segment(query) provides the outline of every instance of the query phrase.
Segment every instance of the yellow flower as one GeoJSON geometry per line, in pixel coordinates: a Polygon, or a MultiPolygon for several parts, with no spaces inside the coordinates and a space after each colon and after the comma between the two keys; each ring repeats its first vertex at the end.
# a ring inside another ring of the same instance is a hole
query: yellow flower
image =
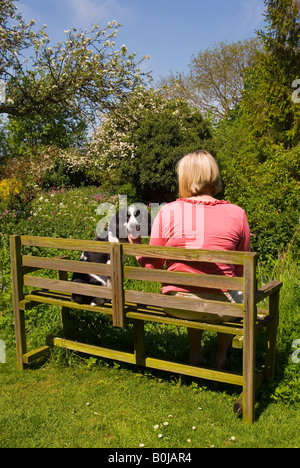
{"type": "Polygon", "coordinates": [[[8,178],[0,181],[0,198],[2,201],[6,201],[10,196],[18,195],[20,193],[21,189],[21,184],[14,178],[8,178]]]}

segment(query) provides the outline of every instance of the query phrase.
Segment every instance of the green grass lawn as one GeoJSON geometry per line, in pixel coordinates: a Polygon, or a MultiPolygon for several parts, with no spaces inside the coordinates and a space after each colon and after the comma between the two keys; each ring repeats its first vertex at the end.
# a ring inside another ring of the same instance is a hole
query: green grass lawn
{"type": "Polygon", "coordinates": [[[64,357],[62,366],[61,351],[56,350],[42,366],[34,366],[22,372],[17,371],[14,351],[8,350],[6,364],[0,364],[0,448],[138,448],[141,443],[147,448],[244,448],[297,447],[300,443],[300,404],[288,406],[282,402],[270,402],[266,396],[258,400],[255,425],[246,426],[232,410],[232,405],[238,394],[238,388],[198,380],[193,381],[162,373],[158,374],[92,358],[85,360],[72,354],[64,357]]]}

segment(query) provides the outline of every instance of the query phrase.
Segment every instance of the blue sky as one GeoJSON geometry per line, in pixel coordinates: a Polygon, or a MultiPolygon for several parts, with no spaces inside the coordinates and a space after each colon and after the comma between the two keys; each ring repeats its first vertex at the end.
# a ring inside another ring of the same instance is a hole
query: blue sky
{"type": "Polygon", "coordinates": [[[145,71],[151,71],[155,83],[161,76],[166,76],[171,72],[186,72],[192,56],[220,41],[234,42],[255,36],[255,30],[265,26],[263,14],[265,9],[264,0],[133,0],[21,0],[16,2],[19,10],[27,20],[33,19],[37,20],[37,28],[47,23],[47,30],[50,37],[54,41],[64,40],[65,36],[63,31],[75,27],[81,29],[88,28],[95,22],[102,27],[106,26],[109,21],[115,20],[123,25],[118,34],[116,45],[126,44],[130,52],[136,52],[139,59],[148,54],[151,58],[144,66],[145,71]]]}

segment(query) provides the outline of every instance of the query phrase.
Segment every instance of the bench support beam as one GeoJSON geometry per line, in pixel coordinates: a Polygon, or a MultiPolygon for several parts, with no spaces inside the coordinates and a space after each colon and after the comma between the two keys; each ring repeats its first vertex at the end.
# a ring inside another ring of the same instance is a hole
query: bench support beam
{"type": "Polygon", "coordinates": [[[133,353],[123,352],[115,350],[73,341],[57,337],[48,337],[47,342],[48,346],[55,346],[89,354],[104,358],[117,360],[123,362],[142,365],[148,368],[170,372],[173,372],[194,377],[195,377],[243,386],[243,377],[242,375],[230,372],[219,371],[172,362],[149,357],[139,358],[137,363],[137,354],[133,353]]]}

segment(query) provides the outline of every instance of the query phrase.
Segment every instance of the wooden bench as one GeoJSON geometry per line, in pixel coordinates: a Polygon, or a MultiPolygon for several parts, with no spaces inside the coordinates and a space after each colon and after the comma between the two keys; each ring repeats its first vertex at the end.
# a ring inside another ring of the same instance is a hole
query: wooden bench
{"type": "Polygon", "coordinates": [[[180,374],[242,386],[242,393],[239,399],[235,402],[234,411],[243,415],[243,422],[254,423],[255,392],[265,376],[268,380],[274,376],[277,330],[279,310],[279,292],[282,285],[281,281],[273,281],[257,290],[256,283],[256,253],[198,250],[112,243],[67,239],[48,238],[29,236],[11,236],[11,265],[18,369],[22,369],[31,362],[45,355],[53,345],[84,353],[180,374]],[[70,340],[66,337],[47,337],[46,345],[38,349],[28,351],[26,346],[25,327],[25,311],[41,303],[60,306],[63,324],[67,319],[69,309],[85,310],[110,316],[115,327],[123,327],[133,323],[134,335],[134,352],[125,352],[70,340]],[[216,332],[227,333],[233,336],[233,346],[243,348],[242,373],[228,372],[154,358],[148,354],[145,344],[145,322],[153,322],[216,332]],[[126,290],[123,285],[125,280],[139,280],[162,283],[223,289],[240,290],[244,292],[244,303],[240,304],[175,297],[133,289],[126,290]],[[174,259],[185,262],[194,261],[243,265],[243,278],[185,273],[148,269],[124,265],[124,256],[141,256],[155,258],[174,259]],[[164,307],[197,311],[213,314],[218,313],[229,315],[235,321],[219,324],[214,324],[173,318],[164,313],[164,307]],[[62,249],[63,253],[74,251],[88,251],[110,253],[110,264],[96,264],[67,259],[63,256],[57,256],[57,249],[62,249]],[[68,272],[88,272],[111,277],[111,288],[72,283],[68,272]],[[266,348],[263,369],[256,369],[255,349],[257,330],[266,326],[266,348]],[[108,299],[102,306],[94,306],[82,305],[72,302],[71,295],[75,293],[108,299]],[[44,270],[57,270],[57,279],[37,275],[33,272],[44,270]],[[268,304],[267,309],[260,309],[257,314],[257,303],[263,300],[268,304]],[[49,249],[55,249],[56,256],[49,257],[49,249]],[[47,256],[42,256],[43,248],[47,248],[47,256]],[[29,255],[30,247],[34,247],[33,255],[29,255]]]}

